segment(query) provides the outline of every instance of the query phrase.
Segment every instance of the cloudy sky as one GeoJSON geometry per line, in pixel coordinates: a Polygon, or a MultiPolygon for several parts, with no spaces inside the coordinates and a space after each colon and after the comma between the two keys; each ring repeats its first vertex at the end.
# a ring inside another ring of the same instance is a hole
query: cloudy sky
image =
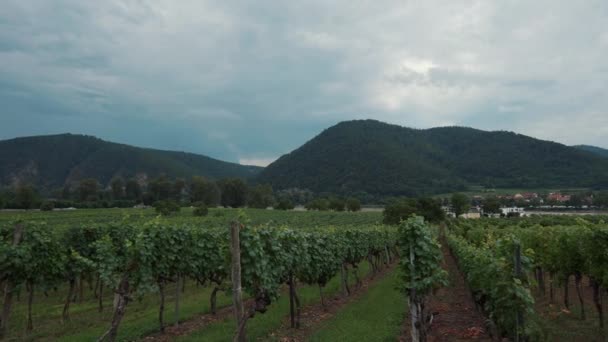
{"type": "Polygon", "coordinates": [[[20,136],[68,132],[90,134],[109,140],[142,146],[195,152],[230,161],[264,164],[301,145],[323,129],[342,120],[372,118],[401,125],[420,128],[460,124],[488,130],[508,130],[569,144],[588,143],[608,148],[608,1],[559,1],[490,1],[328,0],[298,1],[107,0],[99,1],[63,0],[3,0],[0,9],[0,139],[20,136]]]}

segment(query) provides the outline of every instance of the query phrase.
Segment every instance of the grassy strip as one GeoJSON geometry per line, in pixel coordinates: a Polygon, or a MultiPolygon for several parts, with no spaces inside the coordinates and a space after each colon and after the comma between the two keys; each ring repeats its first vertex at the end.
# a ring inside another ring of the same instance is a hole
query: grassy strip
{"type": "MultiPolygon", "coordinates": [[[[92,298],[92,294],[89,290],[85,291],[86,300],[81,303],[72,303],[70,309],[70,322],[61,323],[61,314],[63,307],[63,298],[68,291],[62,286],[58,292],[51,291],[48,298],[42,295],[42,290],[38,290],[33,307],[33,316],[34,330],[30,335],[25,335],[26,312],[25,293],[21,293],[21,301],[16,303],[11,318],[8,340],[65,341],[94,341],[109,327],[112,316],[112,307],[113,295],[109,289],[104,289],[104,312],[99,313],[97,309],[97,301],[92,298]]],[[[127,312],[119,329],[119,340],[132,340],[151,333],[158,331],[158,312],[159,298],[158,293],[149,293],[129,303],[127,307],[127,312]]],[[[194,281],[188,281],[186,291],[180,295],[180,320],[186,320],[190,318],[210,311],[209,298],[212,289],[205,287],[196,287],[194,281]]],[[[174,301],[175,285],[170,285],[167,290],[165,320],[168,325],[174,323],[174,301]]],[[[218,307],[226,306],[231,303],[231,296],[219,292],[218,297],[218,307]]]]}
{"type": "MultiPolygon", "coordinates": [[[[127,306],[127,313],[124,318],[119,329],[118,340],[122,341],[129,340],[134,340],[158,331],[158,294],[155,294],[150,297],[140,302],[134,301],[127,306]]],[[[180,299],[180,320],[187,320],[201,314],[205,314],[210,312],[210,308],[209,297],[211,292],[211,288],[205,287],[183,294],[180,299]]],[[[111,314],[108,320],[101,325],[97,324],[89,329],[77,329],[76,333],[63,335],[56,341],[92,341],[97,339],[110,326],[111,314]]],[[[166,324],[172,324],[175,322],[174,315],[174,296],[166,298],[165,320],[166,324]]],[[[217,302],[218,308],[231,304],[231,297],[223,292],[218,293],[217,302]]]]}
{"type": "MultiPolygon", "coordinates": [[[[268,311],[264,314],[258,314],[247,322],[247,336],[249,340],[272,340],[270,333],[279,329],[285,317],[289,315],[289,296],[282,296],[270,306],[268,311]]],[[[204,329],[187,336],[183,336],[177,339],[177,341],[226,341],[231,339],[235,329],[235,320],[231,318],[226,320],[209,325],[204,329]]],[[[298,287],[298,295],[303,306],[320,302],[318,286],[302,286],[298,287]]],[[[340,291],[340,277],[336,276],[330,280],[324,289],[324,295],[328,296],[332,296],[340,291]]],[[[367,275],[370,269],[368,262],[362,262],[359,267],[359,276],[367,275]]],[[[350,276],[348,281],[354,285],[354,277],[350,276]]]]}
{"type": "Polygon", "coordinates": [[[310,337],[310,341],[395,341],[399,335],[406,314],[407,306],[405,295],[396,289],[398,275],[398,271],[392,271],[388,276],[373,284],[363,296],[355,302],[348,305],[341,310],[331,319],[322,323],[316,333],[310,337]]]}

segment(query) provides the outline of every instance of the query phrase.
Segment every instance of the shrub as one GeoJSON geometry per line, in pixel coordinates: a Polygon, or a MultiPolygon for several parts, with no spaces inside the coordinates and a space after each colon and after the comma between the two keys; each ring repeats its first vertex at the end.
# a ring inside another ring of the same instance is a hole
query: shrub
{"type": "Polygon", "coordinates": [[[208,210],[207,206],[203,203],[201,202],[197,202],[193,211],[193,215],[196,216],[207,216],[209,211],[208,210]]]}
{"type": "Polygon", "coordinates": [[[348,211],[354,212],[362,210],[361,209],[361,205],[360,201],[356,198],[349,198],[346,202],[346,204],[348,211]]]}
{"type": "Polygon", "coordinates": [[[344,211],[346,206],[346,202],[343,199],[339,198],[331,198],[329,202],[329,207],[331,210],[338,211],[344,211]]]}
{"type": "Polygon", "coordinates": [[[294,204],[289,199],[283,198],[284,199],[280,199],[278,203],[275,208],[275,209],[282,210],[290,210],[294,209],[294,204]]]}
{"type": "Polygon", "coordinates": [[[43,201],[40,207],[41,212],[42,211],[51,211],[53,210],[55,206],[54,202],[50,201],[43,201]]]}
{"type": "Polygon", "coordinates": [[[326,199],[316,199],[306,204],[305,208],[308,210],[315,210],[324,211],[329,209],[329,201],[326,199]]]}
{"type": "Polygon", "coordinates": [[[177,202],[170,200],[166,200],[162,201],[158,201],[154,203],[154,207],[157,213],[158,213],[164,216],[167,216],[180,211],[181,208],[177,202]]]}

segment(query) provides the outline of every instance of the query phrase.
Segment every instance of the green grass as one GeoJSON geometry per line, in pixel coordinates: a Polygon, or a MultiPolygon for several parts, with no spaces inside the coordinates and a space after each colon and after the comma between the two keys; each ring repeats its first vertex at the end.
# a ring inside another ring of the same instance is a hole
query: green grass
{"type": "Polygon", "coordinates": [[[404,294],[396,289],[398,278],[398,271],[392,271],[389,275],[375,283],[360,299],[344,307],[330,320],[323,322],[315,334],[311,336],[310,341],[395,341],[399,335],[406,314],[407,302],[404,294]]]}
{"type": "MultiPolygon", "coordinates": [[[[245,214],[250,224],[257,225],[271,223],[296,227],[333,226],[380,223],[382,219],[382,213],[378,211],[353,212],[313,211],[289,211],[258,209],[251,209],[211,208],[208,215],[204,217],[197,217],[192,214],[193,208],[185,207],[175,214],[167,217],[162,217],[161,220],[181,224],[199,224],[203,226],[228,226],[230,221],[238,217],[241,213],[245,214]]],[[[36,211],[0,211],[0,225],[7,224],[17,220],[22,220],[26,222],[44,222],[53,227],[58,229],[92,223],[102,223],[125,220],[131,223],[145,222],[153,219],[158,216],[154,209],[150,208],[143,209],[127,208],[109,208],[105,209],[80,209],[68,211],[54,211],[50,212],[36,211]]]]}
{"type": "MultiPolygon", "coordinates": [[[[247,322],[247,336],[249,340],[273,340],[271,333],[279,329],[283,320],[289,315],[289,297],[283,294],[277,301],[271,304],[268,311],[264,314],[257,314],[247,322]]],[[[235,320],[231,318],[218,323],[212,324],[204,329],[187,336],[180,337],[177,341],[230,341],[235,330],[235,320]]],[[[316,286],[300,286],[297,291],[303,306],[320,302],[318,287],[316,286]]],[[[340,289],[340,277],[336,276],[330,280],[324,289],[324,296],[330,296],[336,294],[340,289]]],[[[369,271],[369,265],[366,261],[359,265],[359,275],[363,278],[369,271]]],[[[354,284],[354,277],[350,276],[348,281],[354,284]]]]}
{"type": "MultiPolygon", "coordinates": [[[[25,336],[26,310],[26,293],[21,293],[21,300],[14,304],[10,323],[8,341],[32,340],[41,341],[94,341],[109,327],[112,316],[112,304],[113,296],[108,289],[104,289],[104,313],[97,312],[97,302],[93,297],[89,290],[85,291],[85,300],[81,303],[72,303],[70,307],[70,321],[65,324],[61,324],[61,314],[63,307],[63,298],[67,290],[62,286],[57,293],[51,291],[48,298],[44,297],[40,291],[35,298],[33,309],[33,317],[34,331],[29,335],[25,336]]],[[[119,329],[119,340],[133,340],[145,335],[158,331],[158,294],[153,292],[136,299],[128,304],[126,314],[119,329]]],[[[200,314],[208,313],[210,309],[209,300],[211,289],[204,287],[196,287],[193,281],[188,281],[185,293],[180,294],[180,320],[185,320],[200,314]]],[[[165,323],[170,324],[174,323],[174,286],[168,286],[165,310],[165,323]]],[[[231,303],[231,296],[219,292],[218,297],[218,307],[226,306],[231,303]]]]}

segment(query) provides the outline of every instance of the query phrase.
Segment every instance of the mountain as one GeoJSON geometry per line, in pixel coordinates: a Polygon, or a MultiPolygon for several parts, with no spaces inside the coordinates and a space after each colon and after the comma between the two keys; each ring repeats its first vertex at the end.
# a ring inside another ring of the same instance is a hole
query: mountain
{"type": "Polygon", "coordinates": [[[215,179],[227,177],[236,177],[249,178],[255,176],[262,169],[255,166],[247,166],[221,161],[208,157],[191,153],[168,151],[144,148],[109,142],[91,136],[67,134],[26,137],[0,141],[0,185],[10,185],[20,181],[30,182],[42,189],[50,190],[84,178],[95,178],[105,186],[114,176],[148,178],[155,177],[163,173],[170,177],[190,177],[194,175],[200,175],[215,179]]]}
{"type": "Polygon", "coordinates": [[[608,157],[608,149],[606,149],[594,146],[586,145],[575,145],[577,146],[573,146],[573,147],[596,154],[603,157],[608,157]]]}
{"type": "Polygon", "coordinates": [[[489,132],[465,127],[445,127],[420,130],[388,124],[373,120],[345,121],[327,129],[299,148],[283,156],[265,168],[257,177],[257,181],[270,183],[277,189],[297,187],[309,189],[316,192],[332,192],[344,194],[371,194],[383,196],[411,196],[464,190],[473,185],[502,188],[587,187],[608,187],[608,159],[575,148],[506,131],[489,132]]]}

